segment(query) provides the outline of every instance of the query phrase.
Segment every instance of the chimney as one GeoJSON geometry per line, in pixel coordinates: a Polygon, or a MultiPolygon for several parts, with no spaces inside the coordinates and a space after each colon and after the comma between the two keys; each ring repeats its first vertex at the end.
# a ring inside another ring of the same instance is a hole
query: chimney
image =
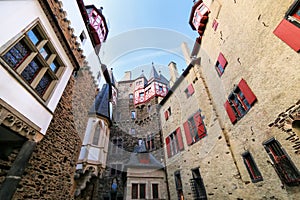
{"type": "Polygon", "coordinates": [[[170,82],[169,80],[170,84],[170,86],[171,88],[179,77],[179,75],[176,64],[175,62],[170,62],[168,66],[169,67],[170,75],[170,82]]]}
{"type": "Polygon", "coordinates": [[[121,79],[124,81],[131,80],[131,71],[126,71],[124,77],[121,79]]]}
{"type": "Polygon", "coordinates": [[[190,48],[189,50],[188,46],[186,42],[183,42],[181,45],[181,49],[183,53],[185,61],[187,65],[187,66],[191,63],[191,59],[190,48]]]}

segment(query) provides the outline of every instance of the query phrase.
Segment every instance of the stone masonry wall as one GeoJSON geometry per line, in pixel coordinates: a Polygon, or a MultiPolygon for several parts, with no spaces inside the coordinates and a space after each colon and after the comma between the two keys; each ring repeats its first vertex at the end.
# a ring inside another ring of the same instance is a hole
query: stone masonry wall
{"type": "MultiPolygon", "coordinates": [[[[245,0],[233,1],[217,0],[219,1],[211,1],[209,19],[202,41],[200,50],[201,64],[199,68],[203,75],[221,126],[227,134],[232,154],[235,159],[237,168],[240,173],[241,184],[235,194],[240,198],[247,199],[300,199],[299,186],[289,187],[283,184],[276,173],[268,155],[263,146],[263,142],[273,137],[279,142],[297,168],[300,169],[300,162],[299,155],[293,146],[297,144],[288,140],[291,135],[269,125],[275,121],[281,113],[285,112],[299,101],[300,86],[300,67],[295,67],[299,62],[299,54],[272,33],[284,17],[286,12],[293,1],[289,0],[276,3],[270,0],[262,1],[255,0],[250,2],[245,0]],[[229,95],[243,77],[257,98],[256,102],[243,118],[233,125],[230,121],[224,108],[224,104],[229,95]],[[247,151],[251,153],[255,162],[264,180],[253,184],[246,168],[241,155],[247,151]],[[222,77],[218,76],[214,66],[221,51],[228,62],[222,77]],[[212,28],[212,24],[215,19],[219,24],[216,31],[212,28]]],[[[223,165],[222,173],[229,170],[226,165],[223,165]]],[[[218,184],[224,184],[218,180],[218,184]]]]}
{"type": "Polygon", "coordinates": [[[55,200],[60,199],[73,199],[73,193],[72,188],[74,183],[73,178],[80,148],[81,142],[75,127],[72,107],[72,102],[74,83],[74,79],[71,78],[56,109],[52,120],[45,136],[38,144],[30,160],[27,168],[16,192],[13,199],[51,199],[55,200]]]}
{"type": "Polygon", "coordinates": [[[75,127],[81,139],[82,140],[83,140],[85,133],[86,128],[88,119],[88,113],[90,110],[97,94],[97,87],[92,76],[90,71],[88,69],[88,65],[86,64],[82,68],[82,70],[78,71],[75,80],[76,80],[74,86],[74,92],[72,102],[73,113],[75,122],[75,127]]]}
{"type": "Polygon", "coordinates": [[[2,183],[5,179],[11,167],[17,156],[20,151],[20,148],[16,148],[18,149],[14,149],[8,157],[8,159],[0,159],[0,187],[2,183]]]}
{"type": "Polygon", "coordinates": [[[239,178],[239,173],[235,165],[231,154],[230,145],[227,141],[226,136],[219,124],[218,117],[216,113],[205,83],[202,79],[200,72],[195,67],[190,69],[187,75],[173,92],[173,93],[160,110],[160,113],[164,142],[167,137],[179,127],[181,130],[184,146],[184,150],[168,158],[165,150],[166,165],[170,195],[170,199],[177,199],[177,194],[174,174],[179,171],[181,176],[183,194],[185,199],[193,199],[193,193],[190,181],[193,178],[192,173],[192,169],[199,168],[206,192],[209,199],[236,199],[240,197],[235,194],[242,183],[239,178]],[[207,133],[205,137],[191,145],[187,145],[183,124],[189,118],[193,116],[200,109],[207,133]],[[184,91],[191,83],[195,90],[193,95],[188,98],[184,91]],[[164,113],[170,106],[172,113],[166,121],[164,117],[164,113]]]}

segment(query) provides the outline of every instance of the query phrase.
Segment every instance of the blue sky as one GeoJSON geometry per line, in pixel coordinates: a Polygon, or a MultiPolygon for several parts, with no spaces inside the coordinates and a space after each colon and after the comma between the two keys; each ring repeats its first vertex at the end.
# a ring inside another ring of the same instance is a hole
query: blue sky
{"type": "Polygon", "coordinates": [[[172,61],[176,62],[180,74],[186,66],[185,62],[181,53],[180,46],[181,42],[187,42],[191,49],[197,35],[190,27],[188,23],[191,8],[193,5],[193,0],[103,0],[84,0],[86,5],[93,4],[97,7],[103,7],[103,13],[108,22],[109,30],[109,34],[106,42],[103,46],[99,55],[102,62],[108,66],[108,68],[112,68],[115,76],[119,81],[123,76],[125,71],[128,71],[138,67],[146,65],[151,66],[152,61],[156,65],[162,65],[167,66],[172,61]]]}

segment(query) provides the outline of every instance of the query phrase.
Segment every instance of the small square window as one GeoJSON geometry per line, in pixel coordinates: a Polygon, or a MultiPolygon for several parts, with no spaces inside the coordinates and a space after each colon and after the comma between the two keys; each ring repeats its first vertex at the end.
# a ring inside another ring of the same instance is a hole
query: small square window
{"type": "Polygon", "coordinates": [[[45,60],[46,60],[50,57],[51,53],[51,52],[48,46],[46,44],[45,46],[41,48],[40,53],[45,60]]]}
{"type": "Polygon", "coordinates": [[[87,37],[84,31],[82,31],[79,37],[82,43],[83,44],[84,44],[87,38],[87,37]]]}
{"type": "Polygon", "coordinates": [[[43,39],[41,35],[37,29],[38,28],[34,28],[30,30],[30,32],[29,30],[27,34],[32,43],[36,46],[39,42],[43,40],[43,39]]]}
{"type": "Polygon", "coordinates": [[[132,134],[130,135],[135,135],[136,133],[135,128],[131,128],[130,132],[132,134]]]}
{"type": "Polygon", "coordinates": [[[135,111],[131,111],[131,119],[136,119],[136,115],[135,111]]]}

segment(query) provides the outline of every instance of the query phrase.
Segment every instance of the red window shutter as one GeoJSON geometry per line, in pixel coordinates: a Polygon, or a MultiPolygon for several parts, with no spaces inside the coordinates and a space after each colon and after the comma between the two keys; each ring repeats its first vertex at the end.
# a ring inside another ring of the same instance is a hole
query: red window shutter
{"type": "Polygon", "coordinates": [[[220,52],[219,56],[218,57],[218,58],[219,65],[220,63],[223,68],[224,69],[225,69],[227,62],[227,61],[222,53],[220,52]]]}
{"type": "Polygon", "coordinates": [[[184,146],[182,138],[181,131],[180,127],[179,126],[176,130],[176,135],[179,147],[179,149],[180,151],[184,149],[184,146]]]}
{"type": "Polygon", "coordinates": [[[168,158],[172,157],[171,156],[171,151],[170,142],[170,138],[168,137],[164,140],[166,141],[167,153],[168,158]]]}
{"type": "Polygon", "coordinates": [[[249,103],[251,105],[256,101],[256,97],[244,79],[243,79],[239,82],[238,86],[239,88],[242,92],[249,103]]]}
{"type": "Polygon", "coordinates": [[[187,121],[183,124],[184,128],[185,134],[188,146],[189,145],[191,145],[193,141],[192,140],[192,139],[189,127],[189,122],[187,121]]]}
{"type": "Polygon", "coordinates": [[[237,121],[237,119],[233,110],[229,103],[229,101],[227,100],[224,105],[225,108],[230,119],[233,124],[237,121]]]}
{"type": "Polygon", "coordinates": [[[300,50],[300,28],[290,22],[285,19],[284,18],[276,28],[273,33],[284,42],[297,52],[300,50]]]}
{"type": "Polygon", "coordinates": [[[194,92],[194,89],[192,84],[191,83],[188,87],[188,91],[191,96],[194,92]]]}
{"type": "Polygon", "coordinates": [[[168,111],[166,111],[164,112],[165,118],[165,120],[168,120],[168,111]]]}
{"type": "Polygon", "coordinates": [[[205,126],[202,119],[200,112],[201,111],[196,111],[198,112],[194,115],[194,119],[197,130],[198,135],[200,139],[204,137],[205,135],[206,137],[206,131],[205,126]]]}

